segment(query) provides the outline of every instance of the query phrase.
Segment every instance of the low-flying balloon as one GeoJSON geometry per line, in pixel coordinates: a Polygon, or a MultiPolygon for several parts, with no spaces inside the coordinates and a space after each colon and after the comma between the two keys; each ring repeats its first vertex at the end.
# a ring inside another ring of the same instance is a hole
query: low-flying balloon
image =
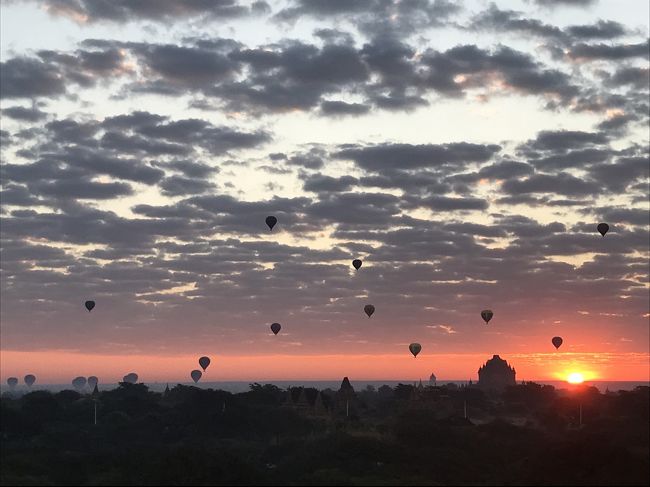
{"type": "Polygon", "coordinates": [[[87,382],[86,378],[82,376],[81,376],[74,378],[72,381],[72,385],[78,390],[82,390],[85,386],[87,382]]]}
{"type": "Polygon", "coordinates": [[[482,311],[481,312],[481,316],[486,323],[487,325],[493,316],[493,314],[492,310],[484,310],[482,311]]]}
{"type": "Polygon", "coordinates": [[[609,225],[606,223],[599,223],[597,227],[598,232],[604,237],[605,235],[609,230],[609,225]]]}
{"type": "Polygon", "coordinates": [[[204,372],[210,364],[211,361],[209,357],[205,356],[201,356],[203,357],[200,357],[198,362],[204,372]]]}
{"type": "Polygon", "coordinates": [[[270,326],[271,331],[276,335],[278,334],[281,329],[281,325],[278,323],[272,323],[270,326]]]}
{"type": "Polygon", "coordinates": [[[87,380],[88,386],[93,389],[98,383],[98,378],[95,376],[89,376],[87,380]]]}
{"type": "Polygon", "coordinates": [[[357,270],[362,266],[362,261],[359,259],[354,259],[352,262],[353,267],[357,270]]]}
{"type": "Polygon", "coordinates": [[[422,347],[421,346],[419,343],[412,343],[409,346],[409,350],[413,355],[415,359],[420,352],[422,347]]]}
{"type": "Polygon", "coordinates": [[[24,377],[24,381],[27,386],[30,387],[35,383],[36,379],[36,378],[33,374],[29,374],[24,377]]]}
{"type": "Polygon", "coordinates": [[[370,318],[375,311],[375,307],[373,305],[369,304],[365,306],[364,307],[364,311],[367,315],[370,318]]]}
{"type": "Polygon", "coordinates": [[[272,230],[273,228],[277,223],[277,218],[274,216],[268,216],[265,221],[266,221],[267,226],[272,230]]]}
{"type": "Polygon", "coordinates": [[[557,350],[562,345],[563,341],[562,337],[556,336],[551,339],[552,343],[555,347],[557,350]]]}
{"type": "Polygon", "coordinates": [[[198,383],[202,376],[202,372],[199,370],[192,370],[190,374],[190,375],[192,379],[195,383],[198,383]]]}
{"type": "Polygon", "coordinates": [[[17,386],[18,382],[18,379],[15,377],[10,377],[7,379],[7,383],[9,387],[13,389],[13,388],[17,386]]]}
{"type": "Polygon", "coordinates": [[[91,300],[87,300],[89,301],[85,301],[84,305],[89,312],[95,307],[95,302],[91,300]]]}

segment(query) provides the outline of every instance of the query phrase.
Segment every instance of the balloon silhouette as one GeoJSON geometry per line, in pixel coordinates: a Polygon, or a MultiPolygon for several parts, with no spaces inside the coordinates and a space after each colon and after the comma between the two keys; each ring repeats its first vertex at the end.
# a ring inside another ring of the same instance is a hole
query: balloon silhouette
{"type": "Polygon", "coordinates": [[[278,323],[272,323],[270,327],[272,332],[276,335],[278,334],[281,329],[281,325],[278,323]]]}
{"type": "Polygon", "coordinates": [[[357,270],[362,266],[362,261],[359,259],[354,259],[352,262],[353,267],[357,270]]]}
{"type": "Polygon", "coordinates": [[[599,223],[597,227],[598,232],[604,237],[605,235],[609,230],[609,225],[606,223],[599,223]]]}
{"type": "Polygon", "coordinates": [[[271,231],[273,228],[277,223],[277,218],[274,216],[268,216],[265,221],[266,221],[266,223],[269,227],[271,231]]]}
{"type": "Polygon", "coordinates": [[[561,337],[557,336],[552,338],[552,343],[555,347],[557,350],[562,345],[563,341],[563,340],[561,337]]]}
{"type": "Polygon", "coordinates": [[[18,383],[18,379],[15,377],[10,377],[7,379],[7,383],[9,387],[13,389],[18,383]]]}
{"type": "Polygon", "coordinates": [[[364,305],[364,310],[368,317],[370,318],[375,311],[375,307],[373,305],[369,304],[365,306],[364,305]]]}
{"type": "Polygon", "coordinates": [[[199,358],[199,364],[203,370],[204,372],[210,364],[211,362],[210,358],[206,356],[204,356],[199,358]]]}
{"type": "Polygon", "coordinates": [[[84,303],[84,304],[86,308],[90,313],[95,306],[95,302],[91,300],[89,300],[84,303]]]}
{"type": "Polygon", "coordinates": [[[490,310],[484,310],[481,312],[481,316],[486,323],[487,325],[493,316],[493,312],[490,310]]]}
{"type": "Polygon", "coordinates": [[[95,376],[89,376],[87,380],[88,386],[93,389],[98,383],[98,378],[95,376]]]}
{"type": "Polygon", "coordinates": [[[88,380],[84,377],[80,376],[75,378],[72,381],[72,385],[78,390],[82,390],[85,386],[88,380]]]}
{"type": "Polygon", "coordinates": [[[190,375],[192,379],[195,383],[198,383],[202,376],[202,372],[199,370],[192,370],[190,375]]]}
{"type": "Polygon", "coordinates": [[[420,352],[422,347],[421,346],[419,343],[412,343],[409,346],[409,350],[413,355],[415,359],[420,352]]]}
{"type": "Polygon", "coordinates": [[[33,374],[29,374],[24,377],[24,381],[27,386],[30,387],[35,383],[36,379],[36,378],[33,374]]]}

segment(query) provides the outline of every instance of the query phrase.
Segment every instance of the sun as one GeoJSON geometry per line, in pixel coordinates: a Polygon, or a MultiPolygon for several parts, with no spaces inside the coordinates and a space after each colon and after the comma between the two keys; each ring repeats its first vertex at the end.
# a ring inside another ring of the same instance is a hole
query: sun
{"type": "Polygon", "coordinates": [[[570,373],[567,379],[568,382],[572,384],[579,384],[584,382],[584,379],[583,374],[575,372],[574,373],[570,373]]]}

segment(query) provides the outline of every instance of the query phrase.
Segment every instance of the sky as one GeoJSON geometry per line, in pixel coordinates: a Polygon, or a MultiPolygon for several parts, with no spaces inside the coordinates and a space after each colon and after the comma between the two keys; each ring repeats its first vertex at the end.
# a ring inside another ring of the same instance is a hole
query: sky
{"type": "Polygon", "coordinates": [[[143,381],[187,381],[199,355],[212,357],[208,380],[374,379],[477,378],[477,369],[495,353],[516,367],[518,380],[563,379],[574,371],[591,380],[649,380],[649,276],[649,3],[644,0],[526,0],[501,2],[429,0],[288,0],[274,1],[208,0],[6,0],[1,3],[0,30],[1,189],[0,379],[34,373],[40,383],[64,383],[79,375],[95,375],[110,383],[135,370],[143,381]],[[423,351],[414,359],[407,346],[420,342],[423,351]],[[605,238],[595,230],[600,221],[611,225],[605,238]],[[492,309],[494,318],[486,326],[479,313],[492,309]],[[271,232],[264,222],[269,214],[279,219],[271,232]],[[277,337],[268,328],[273,321],[283,325],[277,337]],[[362,311],[367,303],[377,309],[370,319],[362,311]],[[559,350],[550,343],[553,336],[564,338],[559,350]],[[87,299],[97,303],[90,314],[83,306],[87,299]],[[350,262],[358,257],[364,265],[356,272],[350,262]]]}

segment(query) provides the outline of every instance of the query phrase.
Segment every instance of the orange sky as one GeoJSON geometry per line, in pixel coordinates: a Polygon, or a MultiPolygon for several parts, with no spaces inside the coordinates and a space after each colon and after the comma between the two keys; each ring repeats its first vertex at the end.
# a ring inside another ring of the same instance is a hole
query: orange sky
{"type": "MultiPolygon", "coordinates": [[[[356,380],[426,380],[433,371],[439,379],[477,379],[477,369],[492,356],[485,354],[427,354],[423,352],[415,359],[407,353],[399,355],[272,355],[246,356],[211,356],[212,363],[204,376],[203,381],[333,380],[348,376],[356,380]]],[[[3,351],[0,355],[0,374],[3,384],[10,375],[21,378],[28,373],[36,374],[39,383],[67,383],[79,375],[97,375],[103,383],[114,383],[130,372],[137,372],[142,382],[189,382],[189,371],[198,368],[197,356],[109,355],[89,355],[62,351],[40,352],[3,351]]],[[[614,380],[649,381],[649,353],[542,353],[501,355],[517,370],[517,380],[565,380],[570,372],[582,372],[587,380],[614,380]]]]}

